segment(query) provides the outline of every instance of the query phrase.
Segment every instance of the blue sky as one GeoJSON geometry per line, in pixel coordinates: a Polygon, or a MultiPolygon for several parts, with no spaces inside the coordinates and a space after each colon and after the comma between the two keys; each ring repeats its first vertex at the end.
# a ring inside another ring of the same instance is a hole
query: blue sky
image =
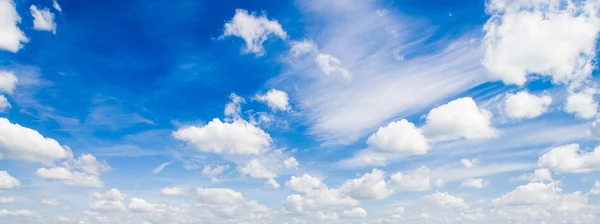
{"type": "Polygon", "coordinates": [[[600,165],[598,102],[597,37],[600,30],[600,2],[592,0],[384,1],[344,1],[322,0],[290,1],[148,1],[0,0],[0,223],[430,223],[599,223],[600,165]]]}

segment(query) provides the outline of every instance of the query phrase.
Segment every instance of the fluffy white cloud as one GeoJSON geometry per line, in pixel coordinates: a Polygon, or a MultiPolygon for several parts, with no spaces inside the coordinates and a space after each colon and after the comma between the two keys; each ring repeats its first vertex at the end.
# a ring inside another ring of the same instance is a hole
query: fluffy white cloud
{"type": "Polygon", "coordinates": [[[187,193],[187,189],[179,187],[166,187],[160,190],[163,195],[170,196],[179,196],[186,195],[187,193]]]}
{"type": "Polygon", "coordinates": [[[395,189],[406,191],[425,191],[431,189],[431,182],[429,174],[429,169],[426,167],[420,167],[412,172],[405,174],[399,172],[392,175],[389,181],[389,185],[395,189]]]}
{"type": "Polygon", "coordinates": [[[239,96],[234,93],[231,93],[229,97],[230,101],[230,102],[226,104],[224,111],[224,114],[226,118],[225,120],[227,121],[229,119],[233,120],[237,120],[241,119],[241,103],[245,103],[245,99],[239,96]]]}
{"type": "Polygon", "coordinates": [[[249,175],[252,177],[257,178],[272,179],[276,177],[276,174],[272,171],[271,171],[261,164],[257,159],[253,159],[246,165],[242,167],[238,168],[240,173],[244,175],[249,175]]]}
{"type": "Polygon", "coordinates": [[[0,130],[4,130],[0,134],[0,158],[21,160],[31,162],[38,162],[46,164],[49,164],[56,160],[64,159],[71,155],[69,150],[67,150],[61,146],[58,142],[51,138],[46,138],[36,131],[19,125],[11,123],[7,118],[0,118],[0,130]]]}
{"type": "Polygon", "coordinates": [[[486,34],[483,41],[486,49],[483,65],[495,76],[508,84],[523,85],[527,80],[527,74],[537,74],[551,77],[556,82],[567,83],[573,81],[579,81],[588,77],[591,73],[595,56],[595,48],[597,35],[600,30],[600,20],[598,16],[598,3],[594,1],[584,1],[580,4],[574,4],[570,1],[557,0],[549,1],[537,1],[517,0],[511,1],[494,0],[486,2],[486,10],[491,17],[484,26],[486,34]]]}
{"type": "Polygon", "coordinates": [[[43,199],[41,202],[42,204],[46,206],[55,207],[60,205],[60,202],[58,200],[54,199],[43,199]]]}
{"type": "Polygon", "coordinates": [[[514,190],[492,201],[494,204],[509,205],[542,205],[549,204],[555,202],[560,199],[559,193],[561,190],[556,182],[546,184],[539,182],[533,182],[535,183],[530,183],[518,187],[514,190]]]}
{"type": "Polygon", "coordinates": [[[167,207],[166,205],[162,204],[156,204],[147,202],[145,199],[139,198],[131,198],[128,207],[131,211],[136,212],[140,212],[155,213],[162,212],[166,211],[167,207]]]}
{"type": "Polygon", "coordinates": [[[56,24],[54,20],[55,16],[50,10],[46,8],[42,9],[38,9],[36,5],[31,5],[30,8],[31,15],[34,17],[33,25],[35,30],[49,31],[55,33],[56,33],[56,24]]]}
{"type": "Polygon", "coordinates": [[[303,174],[303,175],[299,177],[293,176],[285,184],[286,187],[290,188],[295,191],[303,193],[306,193],[315,189],[323,189],[327,187],[322,181],[320,178],[314,177],[311,176],[307,174],[303,174]]]}
{"type": "Polygon", "coordinates": [[[317,52],[318,50],[317,46],[316,45],[313,41],[307,40],[303,40],[299,41],[291,41],[291,43],[290,54],[294,56],[294,57],[298,57],[312,52],[317,52]]]}
{"type": "Polygon", "coordinates": [[[596,147],[592,152],[585,152],[581,150],[578,144],[571,144],[556,147],[552,149],[547,153],[541,156],[538,161],[538,166],[548,168],[559,172],[572,173],[585,173],[600,170],[600,147],[596,147]]]}
{"type": "Polygon", "coordinates": [[[359,201],[351,197],[345,195],[338,189],[325,188],[323,189],[317,189],[310,191],[303,196],[297,194],[293,194],[287,197],[283,204],[287,212],[302,213],[318,209],[336,207],[355,206],[359,204],[359,201]]]}
{"type": "Polygon", "coordinates": [[[6,50],[15,53],[21,48],[22,48],[23,44],[29,41],[25,34],[21,31],[17,25],[21,20],[17,12],[15,4],[13,0],[1,0],[0,3],[0,50],[6,50]]]}
{"type": "Polygon", "coordinates": [[[472,168],[479,164],[479,160],[475,158],[471,159],[461,159],[461,161],[460,161],[463,166],[467,168],[472,168]]]}
{"type": "Polygon", "coordinates": [[[240,9],[236,9],[236,12],[233,18],[224,25],[225,30],[222,37],[235,36],[242,38],[246,44],[246,48],[242,51],[245,53],[253,53],[260,56],[264,54],[263,44],[267,39],[270,36],[274,35],[282,39],[286,39],[287,35],[279,23],[275,20],[269,20],[265,15],[257,16],[253,14],[249,14],[247,10],[240,9]]]}
{"type": "Polygon", "coordinates": [[[522,175],[517,178],[519,180],[526,180],[532,182],[552,181],[553,180],[551,172],[549,169],[536,169],[533,173],[529,175],[525,174],[522,175]]]}
{"type": "Polygon", "coordinates": [[[325,212],[319,211],[314,214],[315,219],[321,222],[330,222],[337,221],[339,218],[337,213],[333,212],[325,212]]]}
{"type": "Polygon", "coordinates": [[[445,192],[436,192],[435,194],[427,195],[423,197],[423,199],[443,208],[456,208],[465,209],[469,207],[466,203],[464,199],[450,194],[445,192]]]}
{"type": "Polygon", "coordinates": [[[57,11],[62,12],[62,9],[58,3],[57,0],[53,0],[53,6],[57,11]]]}
{"type": "Polygon", "coordinates": [[[593,137],[597,139],[600,139],[600,117],[598,117],[592,124],[589,130],[589,134],[593,137]]]}
{"type": "Polygon", "coordinates": [[[220,188],[197,188],[196,191],[199,197],[199,200],[201,203],[215,205],[232,205],[237,204],[245,200],[243,196],[240,192],[236,192],[230,189],[220,188]]]}
{"type": "Polygon", "coordinates": [[[497,136],[497,130],[491,126],[492,113],[487,110],[479,108],[471,97],[464,97],[452,101],[431,110],[426,117],[426,123],[422,128],[424,135],[431,140],[440,141],[454,140],[463,138],[468,139],[487,139],[497,136]]]}
{"type": "Polygon", "coordinates": [[[18,82],[18,78],[11,72],[5,71],[0,71],[0,92],[6,93],[10,95],[11,94],[12,94],[18,82]]]}
{"type": "Polygon", "coordinates": [[[480,189],[478,188],[483,188],[489,185],[490,182],[485,180],[482,178],[471,178],[462,182],[460,186],[463,187],[475,188],[480,189]]]}
{"type": "Polygon", "coordinates": [[[593,196],[600,196],[600,180],[596,180],[594,184],[594,187],[590,190],[589,194],[593,196]]]}
{"type": "Polygon", "coordinates": [[[192,126],[179,129],[173,132],[174,138],[184,141],[194,146],[199,152],[210,152],[218,154],[234,154],[257,155],[262,153],[268,151],[272,141],[270,136],[261,129],[243,120],[235,120],[230,123],[223,123],[220,119],[215,118],[206,125],[201,127],[192,126]]]}
{"type": "Polygon", "coordinates": [[[551,104],[552,100],[551,96],[547,95],[543,95],[539,96],[531,94],[526,91],[521,91],[515,94],[508,94],[505,98],[505,111],[509,117],[516,118],[534,118],[539,116],[548,110],[549,105],[551,104]]]}
{"type": "Polygon", "coordinates": [[[125,196],[121,192],[114,188],[113,188],[103,193],[99,193],[97,192],[93,193],[94,200],[90,206],[91,209],[101,212],[116,211],[126,211],[127,207],[125,205],[125,196]]]}
{"type": "Polygon", "coordinates": [[[0,112],[4,112],[9,109],[11,108],[11,104],[9,103],[7,99],[4,95],[0,95],[0,112]]]}
{"type": "Polygon", "coordinates": [[[274,111],[287,111],[291,110],[291,106],[289,104],[289,97],[287,93],[276,89],[271,89],[265,94],[261,95],[257,95],[253,98],[257,100],[257,101],[262,102],[266,104],[274,111]]]}
{"type": "Polygon", "coordinates": [[[343,211],[341,215],[342,218],[349,219],[362,219],[367,217],[367,212],[362,208],[358,207],[347,211],[343,211]]]}
{"type": "Polygon", "coordinates": [[[15,198],[11,197],[0,197],[0,204],[9,204],[15,202],[15,198]]]}
{"type": "Polygon", "coordinates": [[[360,200],[375,199],[382,199],[387,197],[392,194],[392,191],[388,189],[387,185],[385,181],[385,172],[377,169],[373,169],[371,173],[366,173],[359,178],[345,181],[343,185],[339,188],[342,192],[346,193],[352,197],[360,200]]]}
{"type": "Polygon", "coordinates": [[[422,134],[420,130],[412,123],[403,118],[402,120],[389,123],[386,127],[381,127],[373,134],[368,138],[367,143],[371,149],[379,151],[400,153],[410,155],[421,155],[427,153],[430,148],[426,138],[422,134]]]}
{"type": "Polygon", "coordinates": [[[395,218],[402,218],[405,212],[405,208],[401,206],[396,208],[395,208],[387,213],[389,214],[389,215],[395,218]]]}
{"type": "Polygon", "coordinates": [[[210,178],[212,182],[217,182],[220,180],[217,178],[216,177],[224,172],[224,171],[229,169],[231,167],[227,164],[223,165],[217,165],[213,168],[211,165],[206,165],[204,166],[202,171],[201,174],[210,178]]]}
{"type": "Polygon", "coordinates": [[[23,210],[9,211],[5,209],[1,209],[3,210],[0,210],[0,217],[24,217],[28,218],[39,217],[39,214],[35,212],[28,210],[23,210]]]}
{"type": "Polygon", "coordinates": [[[39,177],[45,180],[61,180],[66,185],[85,187],[92,187],[99,188],[104,187],[104,182],[99,177],[100,173],[110,170],[109,166],[106,162],[97,160],[96,157],[90,154],[85,154],[74,160],[71,159],[64,162],[59,166],[48,168],[39,168],[35,174],[39,177]]]}
{"type": "Polygon", "coordinates": [[[291,157],[287,159],[282,163],[284,163],[284,167],[290,169],[294,169],[298,168],[299,164],[300,165],[297,160],[293,157],[291,157]]]}
{"type": "Polygon", "coordinates": [[[316,58],[315,61],[320,69],[325,75],[329,75],[333,73],[335,73],[339,74],[345,79],[349,81],[353,80],[352,79],[352,75],[347,69],[343,67],[341,61],[337,58],[331,55],[322,53],[319,53],[316,58]]]}
{"type": "Polygon", "coordinates": [[[6,171],[2,170],[0,170],[0,189],[10,189],[15,188],[21,186],[21,182],[12,176],[6,171]]]}
{"type": "Polygon", "coordinates": [[[594,99],[594,95],[596,91],[592,89],[587,89],[577,93],[572,93],[567,97],[567,101],[565,107],[566,112],[575,114],[576,117],[587,119],[592,118],[597,114],[598,107],[598,103],[594,99]]]}

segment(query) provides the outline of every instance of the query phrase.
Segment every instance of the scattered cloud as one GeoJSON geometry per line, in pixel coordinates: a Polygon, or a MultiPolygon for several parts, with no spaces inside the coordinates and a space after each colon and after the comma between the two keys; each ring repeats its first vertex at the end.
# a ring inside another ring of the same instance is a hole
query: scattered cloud
{"type": "Polygon", "coordinates": [[[257,16],[253,13],[249,13],[247,10],[237,9],[233,18],[224,25],[224,32],[221,38],[231,36],[235,36],[244,39],[246,46],[243,52],[246,53],[253,53],[259,56],[264,55],[264,49],[263,44],[269,36],[275,36],[283,39],[287,39],[287,34],[276,20],[269,20],[265,15],[257,16]]]}
{"type": "Polygon", "coordinates": [[[46,8],[42,9],[38,9],[36,5],[32,5],[31,4],[30,9],[31,14],[34,19],[33,23],[34,29],[44,31],[49,31],[53,33],[56,33],[56,24],[54,20],[55,16],[54,13],[50,12],[50,10],[46,8]]]}
{"type": "Polygon", "coordinates": [[[521,91],[515,94],[510,94],[506,96],[505,101],[505,111],[509,117],[520,119],[527,118],[534,118],[539,116],[548,110],[549,105],[551,104],[552,100],[551,96],[547,95],[543,95],[539,96],[531,94],[526,91],[521,91]]]}
{"type": "Polygon", "coordinates": [[[18,14],[14,0],[4,0],[0,2],[0,11],[2,15],[0,18],[0,50],[5,50],[14,53],[18,52],[29,40],[24,33],[17,25],[21,22],[21,18],[18,14]]]}

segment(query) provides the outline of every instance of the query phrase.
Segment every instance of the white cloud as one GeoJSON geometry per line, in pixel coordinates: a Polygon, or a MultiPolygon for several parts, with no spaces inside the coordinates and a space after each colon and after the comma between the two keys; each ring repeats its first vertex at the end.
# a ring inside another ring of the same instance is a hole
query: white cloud
{"type": "Polygon", "coordinates": [[[600,180],[596,180],[594,184],[594,187],[590,190],[589,194],[593,196],[600,196],[600,180]]]}
{"type": "Polygon", "coordinates": [[[274,178],[277,176],[275,172],[272,171],[266,167],[260,162],[256,159],[253,159],[244,166],[242,167],[238,167],[239,172],[244,175],[249,175],[254,178],[259,178],[268,179],[267,182],[268,185],[276,189],[280,187],[280,186],[274,178]]]}
{"type": "Polygon", "coordinates": [[[559,195],[560,189],[556,182],[546,184],[539,182],[533,182],[535,183],[530,183],[518,187],[514,190],[492,201],[494,204],[509,205],[543,205],[552,203],[558,201],[560,197],[559,195]]]}
{"type": "Polygon", "coordinates": [[[256,16],[253,14],[255,13],[249,14],[247,10],[240,9],[236,9],[236,12],[233,18],[224,25],[225,30],[222,37],[235,36],[242,38],[246,43],[246,48],[242,51],[245,53],[253,53],[260,56],[264,54],[263,44],[269,36],[274,35],[282,39],[286,39],[287,35],[279,23],[275,20],[269,20],[266,15],[256,16]]]}
{"type": "Polygon", "coordinates": [[[8,159],[12,159],[49,164],[56,160],[64,159],[70,156],[70,151],[62,147],[58,142],[51,138],[46,138],[36,131],[19,125],[11,123],[7,118],[0,118],[0,130],[4,130],[0,134],[0,158],[8,159]]]}
{"type": "Polygon", "coordinates": [[[430,148],[426,138],[422,134],[420,130],[412,123],[404,119],[389,123],[386,127],[381,127],[373,134],[368,138],[367,143],[371,149],[378,151],[400,153],[410,155],[421,155],[426,153],[430,148]]]}
{"type": "Polygon", "coordinates": [[[44,199],[40,202],[44,205],[47,206],[55,207],[60,205],[60,202],[58,200],[54,199],[44,199]]]}
{"type": "Polygon", "coordinates": [[[4,50],[9,51],[15,53],[21,48],[22,48],[24,43],[28,42],[29,40],[17,25],[21,20],[17,12],[15,4],[13,0],[2,0],[0,3],[0,50],[4,50]]]}
{"type": "Polygon", "coordinates": [[[64,162],[59,166],[48,168],[40,168],[35,172],[36,176],[48,181],[57,180],[63,181],[65,185],[85,187],[90,187],[99,188],[104,187],[104,182],[99,177],[100,173],[110,170],[109,166],[106,162],[97,160],[96,157],[90,154],[83,154],[77,160],[70,159],[64,162]]]}
{"type": "Polygon", "coordinates": [[[463,166],[467,168],[472,168],[479,164],[479,160],[475,158],[471,159],[461,159],[461,161],[460,161],[463,166]]]}
{"type": "Polygon", "coordinates": [[[588,132],[593,137],[597,139],[600,139],[600,117],[597,117],[595,121],[592,124],[588,132]]]}
{"type": "Polygon", "coordinates": [[[524,118],[534,118],[539,116],[548,110],[549,105],[551,104],[552,100],[551,96],[547,95],[543,95],[539,96],[531,94],[526,91],[521,91],[515,94],[508,94],[505,98],[505,111],[509,117],[521,119],[524,118]]]}
{"type": "Polygon", "coordinates": [[[57,0],[53,0],[53,6],[57,11],[62,12],[62,9],[58,3],[57,0]]]}
{"type": "Polygon", "coordinates": [[[395,208],[387,213],[391,214],[389,215],[395,218],[402,218],[405,213],[405,208],[401,206],[400,206],[396,208],[395,208]]]}
{"type": "Polygon", "coordinates": [[[287,159],[282,163],[284,163],[284,167],[290,169],[297,169],[300,164],[298,162],[294,157],[291,157],[287,159]]]}
{"type": "Polygon", "coordinates": [[[7,99],[4,95],[0,95],[0,112],[5,112],[6,110],[11,108],[11,104],[9,103],[7,99]]]}
{"type": "Polygon", "coordinates": [[[3,210],[0,210],[0,217],[8,217],[6,216],[13,217],[26,217],[28,218],[39,217],[39,214],[35,212],[28,210],[23,210],[9,211],[5,209],[1,209],[3,210]]]}
{"type": "Polygon", "coordinates": [[[12,176],[6,171],[2,170],[0,170],[0,189],[9,189],[16,188],[22,185],[21,182],[12,176]]]}
{"type": "Polygon", "coordinates": [[[422,128],[424,135],[431,140],[439,141],[454,140],[463,138],[468,139],[487,139],[497,136],[498,131],[491,126],[492,113],[487,110],[479,108],[471,97],[466,97],[457,99],[433,109],[426,115],[426,123],[422,128]]]}
{"type": "Polygon", "coordinates": [[[18,78],[11,72],[5,71],[0,71],[0,92],[6,93],[10,95],[11,94],[12,94],[18,82],[18,78]]]}
{"type": "Polygon", "coordinates": [[[541,156],[538,161],[538,166],[548,168],[555,171],[569,173],[585,173],[600,170],[600,147],[596,147],[592,152],[585,152],[581,150],[578,144],[571,144],[556,147],[552,149],[547,153],[541,156]]]}
{"type": "Polygon", "coordinates": [[[327,212],[317,211],[314,216],[316,220],[323,222],[328,222],[337,221],[339,218],[337,213],[333,212],[327,212]]]}
{"type": "Polygon", "coordinates": [[[456,208],[465,209],[469,207],[466,203],[464,199],[450,194],[445,192],[436,192],[435,194],[427,195],[423,197],[423,199],[443,208],[456,208]]]}
{"type": "Polygon", "coordinates": [[[230,102],[226,104],[224,111],[224,114],[226,118],[225,120],[229,119],[234,120],[240,120],[241,118],[241,104],[245,102],[244,98],[241,97],[235,94],[236,93],[231,93],[229,97],[230,101],[230,102]]]}
{"type": "Polygon", "coordinates": [[[353,80],[352,79],[352,75],[347,69],[343,67],[341,61],[337,58],[331,55],[322,53],[319,53],[316,58],[315,61],[322,72],[326,75],[331,75],[329,74],[335,73],[339,74],[345,79],[349,81],[353,80]]]}
{"type": "Polygon", "coordinates": [[[431,189],[431,182],[429,174],[429,169],[423,166],[417,169],[410,173],[404,174],[399,172],[394,174],[390,177],[389,184],[392,188],[405,191],[425,191],[431,189]]]}
{"type": "Polygon", "coordinates": [[[595,56],[595,47],[597,35],[600,30],[600,19],[598,15],[598,3],[594,1],[585,1],[580,4],[574,4],[570,1],[557,0],[553,1],[532,1],[518,0],[512,1],[494,0],[486,2],[486,10],[491,16],[484,27],[486,34],[483,41],[486,49],[483,65],[495,76],[508,84],[523,85],[527,80],[527,74],[537,74],[551,77],[556,82],[568,83],[574,81],[580,81],[590,76],[595,56]]]}
{"type": "Polygon", "coordinates": [[[157,213],[166,211],[167,207],[166,205],[162,204],[156,204],[147,202],[145,199],[139,198],[131,198],[128,207],[131,211],[138,212],[157,213]]]}
{"type": "Polygon", "coordinates": [[[306,193],[316,189],[323,189],[327,187],[322,181],[320,178],[314,177],[311,176],[307,174],[303,174],[303,175],[299,177],[293,176],[290,179],[290,180],[285,183],[285,186],[297,192],[306,193]]]}
{"type": "Polygon", "coordinates": [[[173,132],[173,137],[180,140],[184,141],[193,146],[200,152],[210,152],[218,154],[234,154],[257,155],[267,151],[271,145],[271,137],[261,129],[243,120],[236,120],[230,123],[222,123],[219,118],[215,118],[206,125],[201,127],[193,126],[179,129],[173,132]]]}
{"type": "Polygon", "coordinates": [[[265,94],[261,95],[257,95],[253,98],[260,102],[266,103],[273,111],[287,111],[291,110],[291,106],[289,104],[289,97],[287,93],[276,89],[271,89],[265,94]]]}
{"type": "Polygon", "coordinates": [[[290,54],[295,57],[297,57],[314,52],[318,52],[318,49],[316,45],[313,41],[309,40],[303,40],[299,41],[291,41],[291,43],[290,54]]]}
{"type": "Polygon", "coordinates": [[[95,199],[90,206],[91,209],[102,212],[115,211],[126,211],[127,209],[125,205],[125,196],[121,192],[114,188],[113,188],[103,193],[99,193],[97,192],[93,193],[93,198],[95,199]]]}
{"type": "Polygon", "coordinates": [[[0,197],[0,204],[8,204],[12,203],[16,201],[15,198],[11,197],[0,197]]]}
{"type": "Polygon", "coordinates": [[[159,166],[152,170],[152,173],[156,174],[160,172],[165,168],[173,163],[173,161],[169,162],[166,162],[159,165],[159,166]]]}
{"type": "Polygon", "coordinates": [[[302,213],[319,209],[337,207],[355,206],[359,204],[359,202],[353,198],[345,195],[338,189],[323,188],[325,189],[316,189],[308,192],[303,196],[297,194],[293,194],[287,197],[283,204],[287,212],[302,213]]]}
{"type": "Polygon", "coordinates": [[[346,193],[353,198],[361,200],[376,199],[381,199],[386,198],[393,193],[387,186],[385,179],[385,172],[377,169],[373,169],[371,173],[366,173],[359,178],[345,181],[343,185],[339,188],[342,192],[346,193]]]}
{"type": "Polygon", "coordinates": [[[186,195],[187,193],[187,189],[179,187],[166,187],[160,190],[163,195],[170,196],[179,196],[186,195]]]}
{"type": "Polygon", "coordinates": [[[567,101],[565,107],[566,112],[575,114],[576,117],[587,119],[592,118],[597,114],[598,107],[598,103],[594,99],[594,95],[596,91],[592,89],[587,89],[577,93],[572,93],[567,97],[567,101]]]}
{"type": "Polygon", "coordinates": [[[526,180],[532,182],[552,181],[553,180],[551,172],[549,169],[536,169],[533,173],[529,175],[525,174],[522,175],[517,178],[519,180],[526,180]]]}
{"type": "Polygon", "coordinates": [[[46,8],[42,9],[38,9],[36,5],[31,5],[30,8],[31,15],[34,17],[33,25],[35,30],[49,31],[55,33],[56,33],[56,24],[54,20],[55,16],[50,10],[46,8]]]}
{"type": "Polygon", "coordinates": [[[245,200],[243,196],[240,192],[236,192],[230,189],[222,188],[197,188],[196,191],[199,197],[199,200],[201,203],[215,205],[234,205],[244,201],[245,200]]]}
{"type": "Polygon", "coordinates": [[[204,166],[202,171],[201,174],[210,178],[212,182],[217,182],[220,180],[217,178],[216,177],[224,172],[224,171],[229,169],[231,167],[227,164],[223,165],[217,165],[213,168],[211,165],[206,165],[204,166]]]}
{"type": "Polygon", "coordinates": [[[358,207],[356,208],[351,209],[353,210],[344,211],[342,212],[341,217],[347,219],[362,219],[367,217],[367,212],[362,208],[358,207]]]}
{"type": "Polygon", "coordinates": [[[483,188],[489,185],[490,182],[481,178],[471,178],[462,182],[460,186],[463,187],[475,188],[478,189],[483,188]]]}

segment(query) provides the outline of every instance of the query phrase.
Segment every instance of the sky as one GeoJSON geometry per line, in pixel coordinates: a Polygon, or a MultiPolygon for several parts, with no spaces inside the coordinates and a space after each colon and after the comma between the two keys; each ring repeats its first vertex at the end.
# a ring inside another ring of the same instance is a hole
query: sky
{"type": "Polygon", "coordinates": [[[600,27],[600,0],[472,0],[454,1],[376,0],[354,1],[320,0],[277,1],[133,0],[112,1],[76,0],[0,0],[0,224],[76,223],[195,224],[250,223],[280,224],[495,223],[600,223],[600,138],[598,46],[600,27]]]}

